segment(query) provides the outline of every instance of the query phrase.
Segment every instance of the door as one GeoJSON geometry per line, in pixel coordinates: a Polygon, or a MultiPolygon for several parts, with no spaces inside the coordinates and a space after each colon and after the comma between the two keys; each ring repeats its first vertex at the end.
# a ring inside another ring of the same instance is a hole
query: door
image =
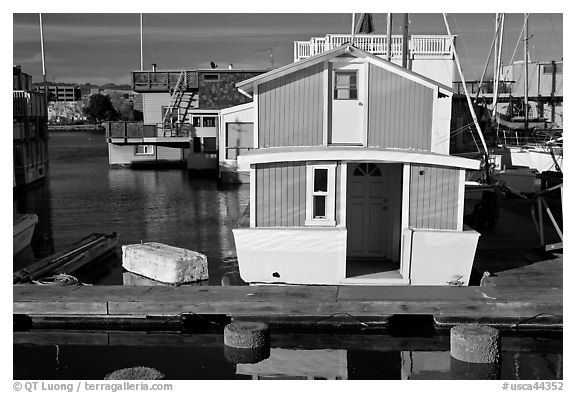
{"type": "Polygon", "coordinates": [[[380,165],[372,163],[348,164],[348,173],[346,217],[348,242],[347,247],[347,257],[354,257],[383,258],[388,257],[384,239],[386,235],[385,228],[389,216],[388,203],[388,190],[385,186],[384,171],[380,165]]]}
{"type": "Polygon", "coordinates": [[[364,83],[364,77],[363,64],[348,64],[339,66],[335,64],[333,68],[331,90],[332,113],[331,124],[331,133],[330,144],[343,144],[362,145],[364,141],[363,123],[364,117],[364,103],[362,102],[364,83]]]}

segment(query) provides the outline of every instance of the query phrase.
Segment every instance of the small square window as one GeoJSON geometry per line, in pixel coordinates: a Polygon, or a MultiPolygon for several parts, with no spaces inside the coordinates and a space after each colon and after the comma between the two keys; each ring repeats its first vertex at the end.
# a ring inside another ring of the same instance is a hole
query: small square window
{"type": "Polygon", "coordinates": [[[215,127],[216,125],[216,118],[214,117],[209,117],[205,116],[204,118],[203,116],[203,127],[215,127]]]}
{"type": "Polygon", "coordinates": [[[135,148],[135,155],[154,155],[154,145],[136,145],[135,148]]]}
{"type": "Polygon", "coordinates": [[[200,127],[201,123],[201,117],[199,116],[193,116],[192,121],[193,128],[194,127],[200,127]]]}
{"type": "Polygon", "coordinates": [[[219,74],[204,74],[203,76],[203,80],[205,81],[212,82],[219,81],[219,74]]]}
{"type": "Polygon", "coordinates": [[[335,71],[334,94],[334,99],[339,100],[356,100],[358,95],[357,90],[357,76],[356,71],[335,71]]]}

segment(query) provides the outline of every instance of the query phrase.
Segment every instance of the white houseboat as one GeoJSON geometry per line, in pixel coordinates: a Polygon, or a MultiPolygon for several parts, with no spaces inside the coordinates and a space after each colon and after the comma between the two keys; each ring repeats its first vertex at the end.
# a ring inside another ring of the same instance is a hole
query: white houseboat
{"type": "Polygon", "coordinates": [[[479,169],[479,161],[449,155],[449,140],[452,89],[445,85],[350,45],[345,44],[239,83],[237,88],[254,99],[254,148],[238,156],[239,166],[250,166],[250,227],[234,229],[240,276],[249,283],[325,284],[330,285],[431,285],[468,284],[479,234],[463,226],[465,169],[479,169]]]}

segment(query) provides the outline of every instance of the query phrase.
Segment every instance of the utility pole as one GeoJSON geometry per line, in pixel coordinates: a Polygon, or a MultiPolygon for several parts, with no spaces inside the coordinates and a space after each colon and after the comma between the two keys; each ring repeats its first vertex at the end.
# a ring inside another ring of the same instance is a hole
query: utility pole
{"type": "Polygon", "coordinates": [[[140,13],[140,58],[141,66],[140,70],[142,71],[144,70],[143,53],[143,15],[144,14],[140,13]]]}

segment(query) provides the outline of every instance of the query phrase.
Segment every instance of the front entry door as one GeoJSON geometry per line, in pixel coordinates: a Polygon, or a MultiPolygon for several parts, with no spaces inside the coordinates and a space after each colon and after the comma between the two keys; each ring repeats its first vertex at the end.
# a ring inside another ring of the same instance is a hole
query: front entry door
{"type": "Polygon", "coordinates": [[[350,64],[339,66],[335,63],[333,68],[332,87],[331,91],[332,103],[331,135],[330,144],[343,144],[362,145],[364,140],[363,134],[364,104],[362,101],[364,85],[364,81],[363,64],[350,64]]]}
{"type": "Polygon", "coordinates": [[[347,247],[347,257],[354,257],[383,258],[388,257],[385,245],[385,228],[388,221],[388,191],[385,186],[384,172],[382,166],[372,163],[348,164],[347,204],[346,209],[347,213],[346,220],[348,242],[347,247]]]}

